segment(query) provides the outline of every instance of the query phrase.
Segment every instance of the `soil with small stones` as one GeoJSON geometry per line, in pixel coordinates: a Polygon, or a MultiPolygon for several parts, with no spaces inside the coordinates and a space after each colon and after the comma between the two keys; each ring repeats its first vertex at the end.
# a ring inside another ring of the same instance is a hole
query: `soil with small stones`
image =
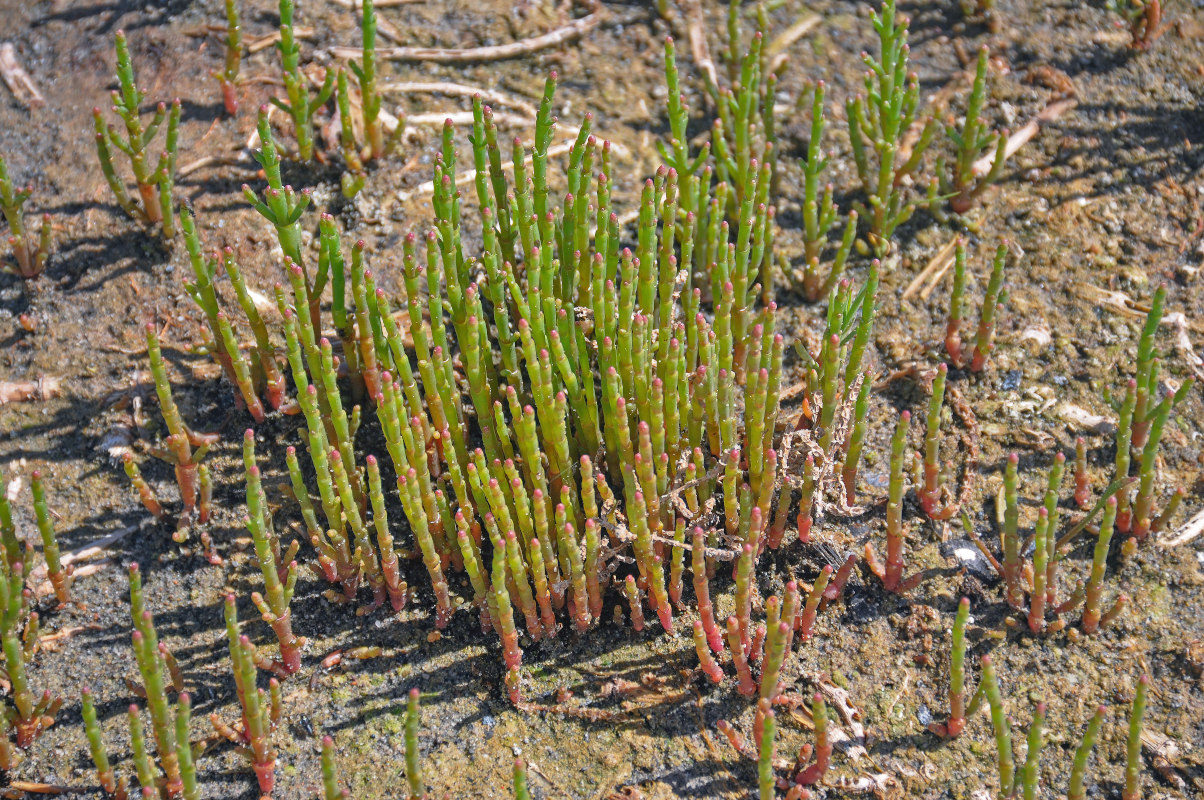
{"type": "MultiPolygon", "coordinates": [[[[179,198],[197,210],[206,247],[232,246],[250,284],[266,295],[282,274],[272,232],[241,197],[241,184],[263,185],[244,155],[257,106],[281,91],[277,52],[268,45],[244,59],[241,114],[227,118],[208,70],[220,67],[222,4],[213,0],[145,5],[87,0],[8,3],[3,35],[48,102],[31,110],[0,89],[0,148],[16,181],[34,184],[30,210],[52,214],[56,243],[45,275],[29,283],[0,276],[0,381],[63,380],[59,397],[0,405],[0,467],[13,482],[18,533],[37,540],[27,488],[31,470],[44,471],[64,552],[123,531],[74,587],[75,604],[62,608],[39,596],[43,645],[30,666],[32,685],[66,698],[54,726],[27,751],[7,779],[65,785],[99,796],[80,721],[79,688],[93,687],[111,757],[131,774],[126,708],[136,700],[124,564],[141,563],[159,635],[178,659],[194,703],[202,798],[257,797],[246,761],[212,736],[207,717],[237,718],[220,599],[232,589],[252,640],[272,643],[248,598],[261,583],[241,520],[244,493],[239,445],[249,421],[203,351],[202,318],[184,288],[190,272],[184,248],[130,222],[115,205],[95,161],[90,114],[113,87],[113,32],[125,29],[147,101],[181,98],[179,198]],[[148,321],[159,328],[181,412],[195,428],[222,436],[207,460],[213,472],[215,519],[208,528],[225,563],[210,566],[193,537],[182,545],[140,507],[115,456],[130,447],[169,511],[177,508],[170,467],[150,454],[162,435],[141,332],[148,321]]],[[[1163,392],[1201,370],[1204,237],[1204,12],[1197,3],[1171,4],[1168,29],[1148,52],[1136,53],[1102,2],[1001,2],[996,26],[963,19],[956,2],[905,4],[924,101],[956,116],[965,102],[967,55],[988,44],[994,73],[988,118],[1016,130],[1069,91],[1078,103],[1019,150],[975,217],[968,296],[977,307],[996,242],[1007,237],[1022,256],[1011,261],[996,350],[985,374],[950,376],[978,425],[967,511],[980,532],[991,533],[1005,454],[1020,452],[1024,526],[1031,527],[1049,463],[1085,436],[1094,492],[1108,484],[1114,451],[1105,396],[1132,374],[1143,309],[1157,283],[1168,283],[1168,322],[1159,334],[1163,392]]],[[[324,584],[305,570],[293,604],[295,629],[310,640],[302,673],[286,682],[276,797],[318,797],[320,735],[336,737],[340,776],[357,799],[404,795],[404,693],[421,688],[423,777],[433,795],[507,797],[513,757],[528,759],[535,797],[749,796],[756,766],[734,753],[715,726],[724,717],[748,733],[752,708],[729,681],[715,688],[698,675],[691,637],[612,624],[613,598],[596,629],[525,647],[523,710],[505,701],[496,636],[482,636],[475,614],[461,613],[438,635],[420,562],[406,566],[415,598],[402,613],[360,615],[323,597],[324,584]],[[322,658],[338,650],[379,644],[381,656],[322,669],[322,658]]],[[[961,594],[974,600],[970,654],[993,654],[1021,754],[1034,700],[1049,704],[1041,797],[1064,793],[1071,755],[1096,705],[1112,709],[1088,771],[1093,797],[1120,796],[1127,707],[1142,672],[1153,677],[1146,729],[1175,745],[1161,772],[1148,755],[1142,782],[1147,797],[1196,797],[1204,788],[1204,589],[1204,539],[1169,549],[1154,543],[1110,564],[1107,597],[1125,591],[1132,602],[1117,623],[1097,638],[1066,631],[1035,637],[1014,623],[991,574],[959,567],[960,524],[930,524],[909,504],[909,568],[930,570],[930,578],[903,597],[887,595],[864,567],[787,664],[787,684],[806,697],[826,674],[860,712],[865,751],[839,746],[822,794],[971,798],[998,788],[989,721],[976,716],[958,741],[939,742],[925,725],[944,718],[951,616],[961,594]]],[[[654,3],[604,3],[606,20],[577,41],[494,64],[393,63],[382,67],[388,81],[448,81],[503,91],[536,105],[549,69],[561,75],[555,110],[565,125],[592,113],[595,132],[615,143],[614,194],[621,209],[635,208],[640,182],[657,167],[656,142],[666,135],[661,40],[673,32],[697,132],[711,121],[680,15],[658,19],[654,3]]],[[[881,538],[888,434],[899,411],[913,411],[912,445],[919,446],[931,370],[939,361],[950,278],[903,298],[905,287],[956,234],[921,210],[899,233],[899,259],[883,277],[871,362],[877,376],[858,516],[825,515],[809,545],[791,542],[761,563],[763,595],[791,576],[810,583],[824,565],[881,538]]],[[[844,207],[858,195],[842,113],[845,98],[860,88],[861,52],[872,44],[867,3],[770,3],[768,41],[811,12],[820,24],[790,47],[780,83],[780,253],[793,264],[801,252],[801,158],[809,135],[805,81],[824,79],[832,107],[830,178],[844,207]]],[[[336,148],[321,164],[288,166],[287,181],[313,191],[317,208],[334,214],[347,240],[363,239],[379,285],[399,299],[400,238],[431,223],[427,182],[440,129],[418,123],[353,203],[341,199],[336,148]]],[[[409,46],[480,47],[540,35],[584,13],[566,3],[425,1],[378,11],[409,46]]],[[[1169,424],[1159,464],[1160,499],[1182,486],[1188,493],[1172,532],[1204,504],[1201,394],[1197,386],[1169,424]]],[[[357,17],[332,0],[304,0],[298,14],[305,62],[331,64],[330,47],[359,43],[357,17]]],[[[301,533],[284,481],[282,448],[297,441],[298,418],[275,415],[255,429],[279,530],[301,533]]],[[[793,341],[815,343],[824,309],[779,286],[780,320],[793,341]]],[[[387,99],[411,115],[467,111],[468,98],[416,93],[387,99]]],[[[963,481],[969,416],[950,415],[943,454],[963,481]]],[[[248,45],[276,30],[274,3],[241,2],[248,45]]],[[[779,754],[790,758],[810,736],[803,714],[782,711],[779,754]]],[[[1067,558],[1062,594],[1086,572],[1091,547],[1085,536],[1067,558]]],[[[727,5],[703,2],[712,53],[720,51],[727,5]]],[[[718,580],[720,614],[733,608],[729,582],[718,580]]],[[[786,385],[799,377],[798,356],[788,354],[786,385]]],[[[467,127],[457,128],[457,146],[466,169],[467,127]]],[[[857,258],[850,274],[859,284],[867,262],[857,258]]],[[[1066,483],[1062,517],[1074,514],[1066,483]]]]}

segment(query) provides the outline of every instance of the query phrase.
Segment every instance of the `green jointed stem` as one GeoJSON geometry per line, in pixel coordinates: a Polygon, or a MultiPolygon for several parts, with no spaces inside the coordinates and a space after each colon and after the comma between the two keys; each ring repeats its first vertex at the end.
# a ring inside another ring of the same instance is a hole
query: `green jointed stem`
{"type": "Polygon", "coordinates": [[[759,796],[760,800],[773,800],[776,796],[776,788],[773,767],[776,733],[776,719],[774,710],[770,709],[764,715],[762,726],[758,764],[758,776],[759,796]]]}
{"type": "Polygon", "coordinates": [[[1035,708],[1034,715],[1027,738],[1027,747],[1025,764],[1022,769],[1022,783],[1024,800],[1036,800],[1038,793],[1040,779],[1039,764],[1040,754],[1043,744],[1043,730],[1046,714],[1046,704],[1040,701],[1035,708]]]}
{"type": "Polygon", "coordinates": [[[418,688],[411,688],[407,696],[407,700],[405,724],[405,752],[406,774],[409,791],[410,800],[416,800],[425,796],[426,792],[420,769],[420,755],[418,747],[418,735],[420,724],[419,693],[418,688]]]}
{"type": "Polygon", "coordinates": [[[36,521],[43,545],[43,555],[46,562],[48,575],[59,603],[64,604],[70,601],[73,568],[62,566],[59,547],[52,520],[47,503],[45,489],[40,472],[35,470],[30,477],[30,482],[36,521]]]}
{"type": "Polygon", "coordinates": [[[227,114],[233,116],[237,113],[239,105],[237,91],[241,61],[242,42],[241,38],[242,32],[237,0],[225,0],[225,9],[227,21],[224,66],[222,70],[211,70],[210,74],[221,86],[224,106],[227,114]]]}
{"type": "Polygon", "coordinates": [[[335,747],[333,739],[328,735],[322,738],[321,763],[321,768],[323,787],[323,800],[349,800],[350,796],[347,790],[338,788],[335,760],[335,747]]]}
{"type": "Polygon", "coordinates": [[[1074,755],[1067,793],[1067,800],[1084,800],[1086,793],[1084,786],[1084,781],[1090,752],[1094,747],[1107,709],[1102,705],[1097,707],[1095,713],[1089,722],[1083,738],[1074,755]]]}
{"type": "Polygon", "coordinates": [[[1146,705],[1146,697],[1150,680],[1148,675],[1142,675],[1138,682],[1133,702],[1130,711],[1124,786],[1122,793],[1122,800],[1139,800],[1141,796],[1140,775],[1142,769],[1141,738],[1142,723],[1146,705]]]}
{"type": "Polygon", "coordinates": [[[90,754],[97,771],[97,776],[103,790],[109,795],[113,795],[117,790],[117,782],[109,761],[97,717],[93,695],[90,688],[85,686],[81,692],[81,712],[84,723],[90,754]]]}
{"type": "Polygon", "coordinates": [[[313,156],[313,118],[317,111],[327,103],[334,89],[335,70],[328,69],[323,83],[317,95],[311,100],[307,78],[300,68],[300,48],[296,41],[293,23],[295,7],[293,0],[279,0],[280,40],[277,46],[281,54],[284,82],[288,103],[273,97],[270,102],[292,117],[298,148],[298,158],[302,161],[309,161],[313,156]]]}
{"type": "Polygon", "coordinates": [[[971,372],[980,372],[984,367],[987,359],[994,346],[996,316],[1002,301],[1004,266],[1009,250],[1009,245],[1005,240],[997,248],[992,266],[992,270],[984,298],[979,325],[976,333],[974,350],[969,368],[971,372]]]}
{"type": "Polygon", "coordinates": [[[126,132],[124,137],[114,128],[106,124],[99,108],[93,108],[97,150],[103,173],[119,204],[131,216],[145,224],[162,223],[164,236],[171,237],[174,233],[174,212],[171,199],[171,189],[174,179],[177,136],[181,107],[179,99],[174,100],[170,107],[160,102],[149,125],[143,126],[139,108],[145,96],[137,87],[125,34],[120,30],[115,34],[118,88],[112,93],[113,109],[123,121],[126,132]],[[112,156],[114,146],[129,157],[141,205],[129,196],[122,178],[117,175],[112,156]],[[154,154],[148,151],[151,142],[166,120],[165,149],[152,161],[154,154]]]}
{"type": "Polygon", "coordinates": [[[34,278],[44,270],[50,247],[50,215],[43,216],[39,239],[35,240],[25,229],[23,206],[32,193],[32,185],[22,188],[15,188],[9,176],[5,160],[0,156],[0,209],[9,225],[9,243],[16,261],[16,270],[0,261],[0,269],[13,272],[26,279],[34,278]]]}
{"type": "Polygon", "coordinates": [[[989,50],[985,45],[979,49],[974,80],[961,130],[949,125],[944,129],[956,148],[956,157],[948,183],[943,169],[938,169],[942,194],[951,194],[950,205],[955,214],[964,214],[971,210],[978,198],[988,186],[997,181],[1006,160],[1007,131],[996,133],[989,129],[980,114],[987,98],[987,75],[989,64],[989,50]],[[979,175],[974,167],[984,153],[991,154],[991,164],[984,174],[979,175]]]}
{"type": "Polygon", "coordinates": [[[1110,545],[1114,530],[1114,525],[1117,514],[1117,500],[1114,496],[1107,499],[1094,550],[1091,571],[1085,588],[1085,604],[1082,619],[1082,628],[1084,632],[1090,634],[1098,631],[1102,615],[1102,591],[1110,545]]]}
{"type": "Polygon", "coordinates": [[[514,762],[512,775],[513,791],[514,800],[530,800],[530,794],[528,786],[527,766],[525,761],[517,758],[514,762]]]}
{"type": "Polygon", "coordinates": [[[1010,726],[1003,706],[1002,699],[994,667],[989,656],[982,656],[982,687],[990,708],[991,718],[995,736],[1000,787],[1000,796],[1006,798],[1011,797],[1014,792],[1015,771],[1010,726]]]}

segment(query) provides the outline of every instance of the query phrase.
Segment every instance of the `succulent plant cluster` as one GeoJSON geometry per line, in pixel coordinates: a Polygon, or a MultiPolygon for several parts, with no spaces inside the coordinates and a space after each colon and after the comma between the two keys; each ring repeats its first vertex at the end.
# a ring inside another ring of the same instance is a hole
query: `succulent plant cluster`
{"type": "MultiPolygon", "coordinates": [[[[262,585],[250,598],[277,642],[263,647],[239,627],[234,594],[224,596],[227,645],[241,715],[232,723],[210,715],[214,731],[246,753],[265,797],[275,787],[275,732],[286,711],[282,684],[301,671],[307,653],[290,608],[303,569],[328,584],[327,598],[362,615],[396,613],[416,601],[441,629],[465,614],[497,645],[509,700],[522,701],[524,645],[603,626],[607,606],[634,629],[691,630],[701,676],[755,701],[751,744],[727,721],[718,726],[736,750],[757,762],[760,798],[803,798],[824,779],[835,750],[825,695],[797,696],[784,678],[792,657],[815,633],[818,614],[839,600],[860,560],[851,552],[806,581],[787,574],[772,594],[775,550],[811,541],[827,509],[855,506],[876,376],[870,356],[882,271],[891,269],[893,236],[918,208],[965,217],[1005,167],[1007,136],[984,122],[990,54],[979,51],[964,121],[944,127],[956,155],[938,163],[923,203],[912,190],[940,126],[922,111],[917,78],[909,68],[908,22],[889,0],[870,18],[879,40],[861,89],[844,104],[861,199],[843,215],[825,178],[826,84],[810,87],[810,137],[802,167],[803,266],[783,271],[775,251],[778,156],[774,116],[776,79],[766,63],[760,30],[744,45],[739,2],[730,5],[723,71],[703,86],[716,114],[709,132],[693,139],[672,38],[664,43],[669,137],[660,147],[664,165],[643,181],[631,231],[611,194],[620,177],[588,114],[581,121],[561,175],[554,155],[556,73],[546,79],[531,141],[501,142],[491,107],[473,98],[470,181],[449,120],[433,159],[432,225],[400,242],[401,299],[378,286],[365,242],[346,243],[333,216],[319,213],[313,250],[313,195],[284,183],[281,147],[264,105],[256,122],[264,187],[243,186],[244,198],[274,229],[283,260],[272,292],[281,325],[272,329],[230,248],[207,255],[195,215],[172,201],[181,102],[160,105],[145,125],[126,38],[116,34],[119,132],[95,111],[96,143],[104,177],[127,214],[183,238],[192,273],[186,289],[203,317],[211,355],[253,425],[287,414],[300,417],[284,457],[285,497],[269,497],[255,427],[242,436],[245,516],[262,585]],[[785,344],[775,299],[779,280],[826,305],[822,331],[795,344],[803,409],[788,425],[781,414],[785,344]],[[777,713],[784,706],[810,712],[815,738],[792,764],[776,759],[777,713]],[[133,199],[114,165],[113,148],[129,156],[138,197],[133,199]],[[731,585],[734,612],[720,622],[714,598],[731,585]],[[287,540],[273,512],[304,530],[303,541],[287,540]],[[476,204],[470,220],[459,185],[471,182],[476,204]],[[223,308],[223,274],[238,303],[223,308]]],[[[1167,290],[1156,290],[1118,413],[1114,480],[1097,498],[1090,489],[1082,440],[1076,444],[1074,499],[1083,516],[1061,520],[1066,453],[1054,456],[1030,532],[1022,530],[1018,456],[1007,457],[996,501],[1000,554],[985,545],[941,457],[947,391],[988,368],[1011,250],[1005,241],[995,249],[972,347],[961,339],[968,291],[966,242],[956,241],[944,363],[923,371],[931,386],[921,448],[911,446],[911,410],[899,412],[889,445],[884,558],[867,543],[864,564],[890,594],[912,592],[928,575],[907,573],[909,482],[922,515],[934,523],[957,519],[1000,579],[1004,601],[1035,634],[1055,634],[1081,605],[1080,632],[1093,635],[1117,619],[1128,601],[1105,586],[1113,549],[1129,554],[1167,524],[1184,495],[1179,490],[1158,510],[1157,459],[1164,426],[1193,383],[1160,398],[1156,340],[1167,290]],[[1060,563],[1084,531],[1096,535],[1090,574],[1067,591],[1060,563]]],[[[298,161],[315,157],[314,118],[336,97],[347,197],[364,187],[366,164],[393,154],[404,122],[386,118],[377,84],[375,9],[362,2],[362,58],[315,81],[302,67],[292,0],[280,0],[280,51],[286,98],[272,100],[291,120],[298,161]]],[[[135,564],[129,570],[132,642],[152,727],[148,738],[138,706],[128,712],[135,778],[143,796],[197,798],[190,700],[175,660],[158,638],[135,564]]],[[[37,647],[37,614],[29,612],[31,549],[17,544],[7,496],[0,492],[0,638],[13,704],[2,716],[22,749],[52,722],[61,701],[31,693],[24,665],[37,647]]],[[[956,737],[985,700],[996,735],[1001,797],[1036,794],[1045,706],[1038,703],[1019,771],[994,665],[983,655],[979,687],[966,702],[967,599],[953,621],[948,720],[930,728],[943,739],[956,737]]],[[[153,324],[145,330],[150,371],[167,435],[156,454],[172,465],[180,494],[175,539],[198,535],[210,560],[220,561],[205,525],[214,512],[212,478],[203,459],[218,435],[195,433],[180,415],[153,324]]],[[[35,249],[24,231],[20,208],[30,192],[14,189],[0,160],[0,193],[21,275],[35,276],[47,261],[49,221],[35,249]]],[[[71,572],[60,555],[39,474],[30,481],[48,579],[59,604],[70,602],[71,572]]],[[[105,794],[125,799],[130,789],[108,760],[92,693],[83,689],[82,708],[90,751],[105,794]]],[[[226,67],[215,74],[227,113],[237,114],[241,39],[238,8],[227,0],[226,67]]],[[[409,796],[425,796],[418,749],[418,689],[408,697],[405,744],[409,796]]],[[[1125,798],[1136,797],[1139,736],[1149,678],[1141,678],[1133,704],[1125,798]]],[[[1068,797],[1082,798],[1086,762],[1103,722],[1100,709],[1073,761],[1068,797]]],[[[158,518],[168,515],[131,454],[124,468],[145,509],[158,518]]],[[[337,781],[333,739],[322,740],[322,785],[326,798],[348,797],[337,781]]],[[[514,763],[514,797],[527,797],[526,765],[514,763]]],[[[0,737],[0,768],[13,763],[8,735],[0,737]]]]}

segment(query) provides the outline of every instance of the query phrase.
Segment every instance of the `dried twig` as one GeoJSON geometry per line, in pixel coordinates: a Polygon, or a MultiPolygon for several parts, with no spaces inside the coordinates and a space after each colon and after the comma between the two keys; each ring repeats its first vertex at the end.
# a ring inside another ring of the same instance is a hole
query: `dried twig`
{"type": "Polygon", "coordinates": [[[381,84],[378,89],[381,94],[400,94],[427,93],[442,94],[448,96],[471,96],[479,95],[483,102],[514,108],[534,120],[537,114],[536,107],[524,99],[497,90],[458,83],[440,81],[438,82],[397,82],[381,84]]]}
{"type": "Polygon", "coordinates": [[[1159,540],[1159,545],[1164,548],[1170,548],[1180,546],[1193,541],[1204,533],[1204,508],[1192,517],[1171,537],[1159,540]]]}
{"type": "Polygon", "coordinates": [[[818,14],[805,14],[784,31],[777,35],[766,47],[764,53],[770,59],[767,71],[768,75],[776,73],[788,58],[786,50],[789,46],[816,28],[822,20],[818,14]]]}
{"type": "Polygon", "coordinates": [[[923,284],[928,283],[921,295],[922,299],[926,300],[948,269],[954,262],[954,256],[957,238],[955,237],[943,246],[932,258],[921,272],[916,275],[906,288],[902,296],[902,300],[909,300],[923,284]]]}
{"type": "MultiPolygon", "coordinates": [[[[443,48],[409,47],[377,48],[378,58],[400,61],[432,61],[442,63],[478,63],[510,59],[552,47],[578,38],[598,25],[607,15],[601,6],[597,6],[593,12],[549,33],[503,45],[474,48],[443,48]]],[[[335,47],[330,50],[334,57],[343,59],[356,58],[362,56],[362,49],[353,47],[335,47]]]]}
{"type": "Polygon", "coordinates": [[[35,400],[40,400],[44,401],[59,395],[61,391],[61,379],[41,375],[36,381],[14,382],[0,382],[0,405],[15,402],[35,400]]]}
{"type": "Polygon", "coordinates": [[[0,75],[18,101],[31,108],[39,108],[45,106],[45,100],[39,91],[29,75],[17,60],[14,46],[10,43],[6,42],[0,45],[0,75]]]}
{"type": "MultiPolygon", "coordinates": [[[[1004,152],[1005,159],[1010,158],[1014,154],[1038,133],[1041,123],[1046,123],[1054,121],[1067,111],[1074,107],[1078,102],[1070,97],[1050,104],[1031,120],[1009,137],[1004,152]]],[[[993,165],[995,153],[993,152],[974,163],[973,170],[975,175],[980,176],[987,174],[993,165]]]]}
{"type": "Polygon", "coordinates": [[[700,0],[683,0],[682,5],[687,21],[688,36],[690,41],[692,58],[696,66],[704,75],[709,86],[718,87],[718,77],[715,65],[710,55],[705,33],[706,29],[700,0]]]}

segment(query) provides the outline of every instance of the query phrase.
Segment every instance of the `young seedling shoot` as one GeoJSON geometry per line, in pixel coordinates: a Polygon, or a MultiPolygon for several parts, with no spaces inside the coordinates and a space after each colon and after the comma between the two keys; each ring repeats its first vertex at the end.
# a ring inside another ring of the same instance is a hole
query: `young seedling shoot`
{"type": "Polygon", "coordinates": [[[940,364],[933,380],[930,401],[926,421],[923,460],[923,485],[917,490],[921,507],[929,518],[935,520],[949,520],[958,512],[958,506],[952,498],[946,500],[947,488],[943,486],[940,465],[940,424],[947,377],[947,365],[940,364]]]}
{"type": "Polygon", "coordinates": [[[1124,608],[1128,598],[1123,594],[1119,595],[1111,608],[1105,613],[1102,605],[1103,583],[1106,571],[1110,545],[1113,535],[1117,509],[1117,500],[1114,496],[1107,499],[1094,550],[1091,571],[1086,585],[1084,607],[1081,623],[1083,633],[1094,634],[1114,620],[1124,608]]]}
{"type": "Polygon", "coordinates": [[[97,779],[106,797],[127,800],[128,790],[125,778],[116,774],[110,763],[96,712],[94,696],[89,686],[85,686],[81,692],[81,714],[84,724],[86,737],[88,741],[90,754],[97,771],[97,779]]]}
{"type": "Polygon", "coordinates": [[[966,721],[965,678],[965,670],[964,663],[966,646],[965,637],[965,627],[969,618],[970,600],[964,597],[960,600],[956,613],[952,633],[950,677],[948,696],[950,710],[947,722],[943,724],[934,722],[929,724],[929,730],[941,738],[955,738],[964,730],[966,721]]]}
{"type": "Polygon", "coordinates": [[[1140,782],[1142,768],[1141,737],[1142,727],[1150,679],[1148,675],[1142,675],[1138,681],[1130,712],[1126,755],[1125,778],[1122,794],[1122,800],[1140,800],[1142,794],[1140,782]]]}
{"type": "Polygon", "coordinates": [[[129,216],[145,224],[162,223],[162,234],[169,239],[175,235],[175,215],[172,197],[174,184],[178,131],[181,109],[180,99],[174,100],[170,107],[160,101],[150,123],[143,126],[140,108],[145,95],[137,86],[125,34],[119,30],[116,34],[117,77],[119,89],[112,92],[113,110],[122,120],[125,130],[124,137],[116,128],[106,123],[100,109],[94,107],[93,114],[97,152],[104,176],[119,205],[129,216]],[[123,178],[119,176],[113,158],[114,147],[129,157],[138,193],[138,200],[130,196],[123,178]],[[151,150],[152,141],[166,120],[164,148],[158,152],[151,150]]]}
{"type": "Polygon", "coordinates": [[[23,206],[32,194],[32,184],[23,188],[15,187],[9,175],[5,159],[0,155],[0,210],[8,223],[9,233],[7,240],[16,265],[0,261],[0,265],[5,271],[28,280],[35,278],[44,271],[51,244],[51,222],[48,213],[42,216],[39,236],[35,237],[25,226],[23,206]]]}
{"type": "Polygon", "coordinates": [[[297,160],[304,162],[310,161],[314,156],[313,117],[329,100],[334,90],[336,75],[333,69],[326,70],[324,81],[316,96],[311,99],[308,80],[300,67],[300,47],[296,40],[294,26],[295,4],[293,0],[279,0],[280,40],[277,45],[281,55],[283,80],[288,102],[272,97],[271,102],[291,117],[297,142],[297,160]]]}
{"type": "Polygon", "coordinates": [[[863,52],[862,58],[869,70],[864,78],[864,92],[851,97],[846,103],[850,140],[857,172],[866,197],[866,207],[860,215],[869,225],[870,244],[880,257],[889,251],[891,238],[896,228],[908,220],[915,209],[915,203],[905,194],[904,181],[918,169],[937,129],[936,121],[929,117],[924,123],[921,134],[905,156],[902,147],[904,138],[918,118],[920,95],[917,75],[909,71],[907,35],[909,18],[896,15],[896,0],[884,0],[881,11],[871,13],[871,22],[880,39],[877,58],[863,52]]]}
{"type": "MultiPolygon", "coordinates": [[[[804,744],[784,781],[775,776],[774,771],[781,762],[775,765],[774,752],[777,729],[775,712],[769,699],[759,699],[753,725],[753,745],[749,745],[739,731],[725,720],[719,720],[717,727],[738,754],[757,763],[758,797],[763,798],[774,797],[773,791],[765,792],[782,784],[792,788],[786,797],[806,798],[811,796],[804,787],[821,784],[829,767],[834,748],[834,740],[829,731],[828,709],[822,693],[816,691],[811,699],[810,712],[814,727],[815,744],[804,744]]],[[[805,703],[800,697],[790,702],[805,703]]]]}
{"type": "Polygon", "coordinates": [[[1086,794],[1084,783],[1088,760],[1097,740],[1102,723],[1107,711],[1105,706],[1099,705],[1096,710],[1085,731],[1084,736],[1074,755],[1067,793],[1067,800],[1085,800],[1086,794]]]}
{"type": "MultiPolygon", "coordinates": [[[[31,690],[25,662],[32,656],[37,637],[37,614],[29,612],[30,593],[26,588],[27,569],[20,561],[10,564],[7,558],[0,563],[0,644],[3,650],[4,668],[10,687],[11,709],[5,708],[5,727],[11,726],[15,731],[15,745],[22,750],[29,747],[53,722],[62,702],[61,698],[54,698],[47,690],[39,697],[31,690]]],[[[1,736],[7,748],[8,735],[6,730],[1,736]]]]}
{"type": "Polygon", "coordinates": [[[946,134],[954,144],[956,156],[947,173],[943,158],[938,160],[937,173],[941,198],[931,195],[936,185],[930,182],[930,206],[939,219],[942,215],[939,208],[944,197],[948,197],[951,210],[958,215],[964,215],[971,211],[984,191],[998,180],[1006,160],[1007,131],[993,132],[981,115],[988,96],[987,79],[989,64],[989,50],[985,45],[979,49],[974,80],[960,131],[951,121],[945,126],[946,134]],[[990,166],[983,174],[979,174],[975,167],[985,153],[992,154],[990,166]]]}
{"type": "Polygon", "coordinates": [[[239,102],[237,89],[240,83],[239,77],[242,53],[242,30],[237,0],[225,0],[226,26],[224,67],[220,70],[211,70],[210,75],[220,85],[225,112],[230,116],[236,116],[239,106],[239,102]]]}

